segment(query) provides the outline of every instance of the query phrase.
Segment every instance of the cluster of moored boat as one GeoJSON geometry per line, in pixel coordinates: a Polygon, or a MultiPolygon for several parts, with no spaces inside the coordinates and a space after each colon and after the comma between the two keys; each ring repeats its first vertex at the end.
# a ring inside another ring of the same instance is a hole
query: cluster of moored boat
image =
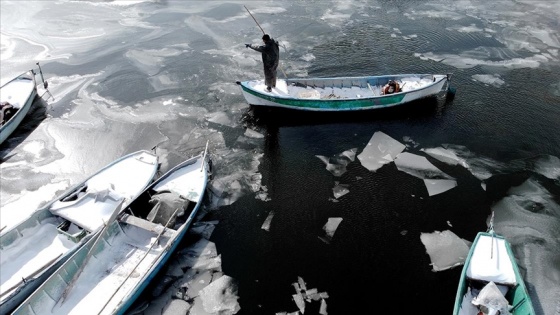
{"type": "Polygon", "coordinates": [[[160,177],[156,178],[159,166],[157,155],[144,150],[128,154],[111,163],[36,211],[29,217],[13,227],[4,230],[0,236],[1,283],[0,314],[124,314],[163,266],[186,233],[194,219],[201,204],[211,172],[211,163],[206,149],[202,153],[179,164],[160,177]]]}

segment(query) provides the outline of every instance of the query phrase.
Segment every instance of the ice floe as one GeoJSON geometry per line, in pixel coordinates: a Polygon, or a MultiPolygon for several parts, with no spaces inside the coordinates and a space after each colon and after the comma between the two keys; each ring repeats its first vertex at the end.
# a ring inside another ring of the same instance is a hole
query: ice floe
{"type": "Polygon", "coordinates": [[[455,234],[448,230],[443,231],[436,231],[432,233],[421,233],[420,238],[426,249],[431,261],[432,271],[436,272],[449,269],[458,266],[463,265],[465,261],[472,243],[466,240],[460,238],[455,234]]]}
{"type": "Polygon", "coordinates": [[[323,227],[323,229],[325,233],[325,235],[319,237],[321,240],[328,244],[330,243],[340,223],[342,222],[343,218],[339,217],[331,217],[330,219],[329,217],[327,222],[323,227]]]}
{"type": "Polygon", "coordinates": [[[372,171],[376,171],[384,165],[393,161],[399,153],[400,153],[407,147],[395,139],[380,131],[375,132],[370,140],[361,153],[357,156],[363,166],[372,171]]]}
{"type": "Polygon", "coordinates": [[[424,179],[424,183],[428,191],[429,196],[431,196],[439,194],[449,190],[457,186],[457,184],[456,180],[452,179],[424,179]]]}
{"type": "Polygon", "coordinates": [[[349,185],[347,184],[340,184],[339,182],[335,182],[335,186],[333,189],[333,193],[335,198],[337,199],[343,196],[348,193],[349,193],[349,185]]]}
{"type": "Polygon", "coordinates": [[[398,169],[413,176],[423,179],[454,179],[442,171],[428,161],[425,157],[410,153],[404,152],[399,154],[394,161],[398,169]]]}
{"type": "Polygon", "coordinates": [[[307,289],[307,285],[303,279],[303,278],[298,276],[298,281],[293,283],[292,284],[296,292],[296,293],[291,296],[298,308],[299,312],[297,311],[289,313],[285,312],[277,312],[276,315],[297,315],[305,313],[306,303],[312,303],[315,301],[320,301],[320,305],[319,312],[320,315],[327,315],[327,305],[326,300],[329,296],[327,292],[319,292],[318,288],[307,289]]]}
{"type": "Polygon", "coordinates": [[[261,227],[261,229],[268,231],[269,231],[271,222],[273,217],[274,217],[274,211],[270,211],[267,217],[263,223],[261,227]]]}
{"type": "Polygon", "coordinates": [[[176,256],[170,262],[166,277],[171,278],[173,282],[170,288],[150,302],[147,308],[143,306],[138,307],[144,309],[144,314],[177,314],[171,310],[187,310],[187,314],[216,314],[229,315],[236,314],[240,309],[237,292],[237,284],[236,280],[222,273],[221,258],[214,243],[209,240],[211,233],[218,221],[194,222],[188,233],[194,237],[201,237],[195,243],[179,251],[176,256]]]}
{"type": "Polygon", "coordinates": [[[315,155],[322,161],[326,164],[326,169],[334,175],[334,176],[339,177],[343,175],[347,170],[347,166],[349,163],[354,161],[356,156],[357,148],[352,148],[341,153],[333,156],[329,158],[325,156],[319,155],[315,155]]]}
{"type": "Polygon", "coordinates": [[[469,167],[465,160],[459,157],[451,150],[446,149],[442,147],[438,147],[434,148],[421,149],[421,150],[432,157],[444,163],[451,165],[460,165],[466,168],[469,167]]]}

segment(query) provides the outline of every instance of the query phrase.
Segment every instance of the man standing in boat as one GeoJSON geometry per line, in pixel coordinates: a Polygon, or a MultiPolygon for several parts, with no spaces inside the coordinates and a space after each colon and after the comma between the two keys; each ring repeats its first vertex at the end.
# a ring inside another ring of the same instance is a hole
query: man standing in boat
{"type": "Polygon", "coordinates": [[[267,87],[267,91],[271,92],[272,88],[276,86],[277,73],[277,69],[279,64],[279,45],[277,41],[276,41],[267,34],[264,34],[262,38],[264,45],[254,47],[250,44],[245,44],[246,48],[250,48],[254,50],[262,53],[262,58],[264,70],[265,80],[265,84],[267,87]]]}

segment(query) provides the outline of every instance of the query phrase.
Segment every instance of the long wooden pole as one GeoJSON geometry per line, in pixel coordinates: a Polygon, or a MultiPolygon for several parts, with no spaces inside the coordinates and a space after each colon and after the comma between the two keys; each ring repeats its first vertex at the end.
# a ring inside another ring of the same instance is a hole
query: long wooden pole
{"type": "Polygon", "coordinates": [[[263,33],[263,35],[266,34],[262,27],[260,25],[255,18],[251,13],[246,6],[244,6],[247,11],[253,19],[257,25],[261,30],[263,33]]]}
{"type": "Polygon", "coordinates": [[[37,274],[45,269],[53,263],[61,256],[62,256],[62,253],[57,256],[48,262],[28,276],[27,275],[27,279],[23,278],[20,281],[4,291],[5,292],[0,293],[0,297],[2,297],[6,294],[10,292],[22,284],[28,281],[28,279],[32,279],[37,274]]]}
{"type": "MultiPolygon", "coordinates": [[[[261,30],[263,33],[263,35],[266,34],[266,33],[255,18],[251,13],[245,5],[244,7],[253,19],[257,25],[261,30]]],[[[287,75],[286,74],[280,65],[279,66],[280,70],[281,70],[285,77],[286,79],[287,77],[287,75]]]]}

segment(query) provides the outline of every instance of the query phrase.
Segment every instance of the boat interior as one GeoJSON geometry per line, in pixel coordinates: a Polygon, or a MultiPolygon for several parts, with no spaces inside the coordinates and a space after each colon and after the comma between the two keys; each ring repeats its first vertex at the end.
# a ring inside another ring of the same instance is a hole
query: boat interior
{"type": "Polygon", "coordinates": [[[143,194],[129,205],[125,210],[121,220],[125,219],[138,225],[143,226],[137,222],[146,221],[145,226],[159,225],[174,229],[177,229],[186,222],[192,212],[195,208],[196,202],[185,198],[185,197],[169,190],[158,191],[151,189],[143,194]],[[132,215],[136,219],[129,219],[132,215]]]}
{"type": "Polygon", "coordinates": [[[262,80],[253,82],[249,85],[254,89],[263,93],[271,93],[276,96],[280,96],[304,99],[355,99],[387,96],[382,92],[391,79],[398,83],[402,92],[409,92],[415,90],[421,89],[433,83],[437,78],[431,74],[425,76],[382,77],[367,79],[326,79],[322,80],[314,79],[290,79],[286,80],[278,79],[275,88],[270,92],[266,92],[266,86],[262,80]]]}
{"type": "MultiPolygon", "coordinates": [[[[512,263],[509,258],[504,238],[493,237],[486,235],[481,235],[473,252],[471,257],[466,276],[468,285],[467,290],[463,298],[460,315],[478,315],[481,311],[485,314],[491,314],[492,308],[487,305],[498,306],[508,309],[509,301],[513,301],[515,296],[521,293],[519,284],[516,282],[516,278],[512,263]]],[[[519,307],[524,301],[520,301],[516,307],[519,307]]]]}

